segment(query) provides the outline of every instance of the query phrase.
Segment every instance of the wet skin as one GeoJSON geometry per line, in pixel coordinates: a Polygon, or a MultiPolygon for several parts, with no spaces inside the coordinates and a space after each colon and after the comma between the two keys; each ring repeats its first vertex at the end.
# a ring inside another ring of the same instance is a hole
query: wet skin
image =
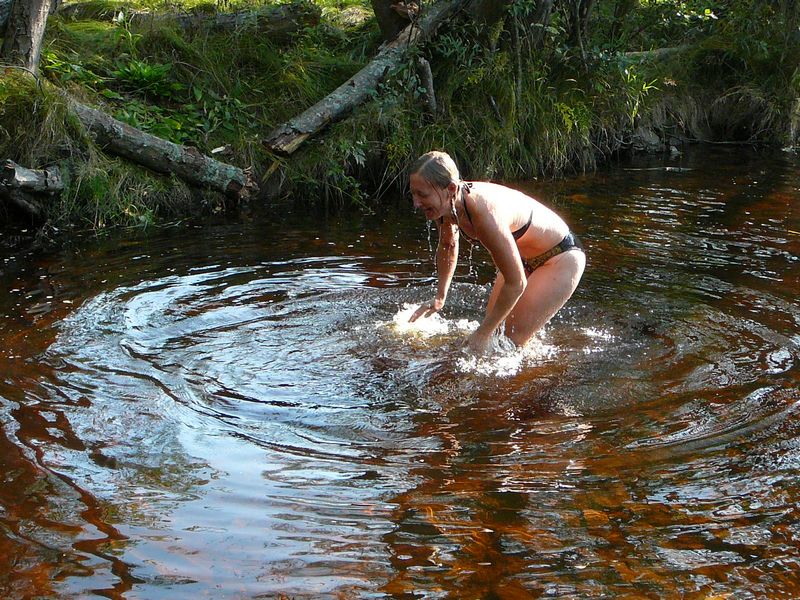
{"type": "Polygon", "coordinates": [[[409,179],[414,206],[438,225],[439,237],[436,258],[438,281],[436,298],[421,305],[411,318],[412,322],[421,317],[428,317],[443,308],[458,257],[458,228],[463,227],[486,247],[498,269],[498,273],[483,322],[464,344],[468,349],[480,355],[490,348],[493,334],[504,323],[504,334],[521,347],[553,317],[571,296],[578,284],[585,266],[585,257],[582,252],[572,251],[553,258],[527,277],[520,257],[530,258],[550,248],[561,240],[569,229],[562,219],[552,211],[526,195],[501,185],[476,181],[470,194],[469,218],[465,206],[465,196],[453,181],[445,187],[437,186],[415,172],[409,179]],[[511,233],[529,220],[533,220],[525,234],[517,241],[511,233]]]}

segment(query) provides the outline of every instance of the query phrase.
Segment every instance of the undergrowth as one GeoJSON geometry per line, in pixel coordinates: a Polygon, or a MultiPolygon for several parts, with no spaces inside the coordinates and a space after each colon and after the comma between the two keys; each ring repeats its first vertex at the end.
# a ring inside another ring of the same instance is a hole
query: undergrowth
{"type": "MultiPolygon", "coordinates": [[[[309,141],[290,159],[271,156],[260,142],[272,129],[331,92],[368,62],[382,43],[367,0],[315,1],[318,16],[292,37],[267,37],[248,27],[222,33],[201,25],[185,28],[169,20],[141,19],[140,14],[182,11],[194,16],[234,10],[265,9],[247,0],[163,2],[159,0],[92,0],[76,12],[51,17],[41,65],[42,82],[14,73],[0,80],[0,154],[29,167],[63,163],[68,180],[67,193],[47,208],[50,220],[102,227],[117,224],[146,224],[190,210],[219,210],[224,202],[210,193],[200,194],[171,178],[156,175],[99,151],[68,111],[64,93],[97,106],[126,123],[242,167],[251,167],[264,184],[278,178],[297,201],[356,204],[368,211],[386,188],[404,184],[405,167],[418,155],[433,148],[446,149],[456,158],[466,178],[515,179],[590,170],[608,155],[628,149],[637,127],[704,140],[734,139],[791,145],[798,130],[800,86],[798,35],[775,36],[775,31],[796,31],[798,9],[788,0],[771,3],[644,0],[628,3],[630,12],[621,21],[611,2],[597,2],[588,51],[579,54],[568,42],[566,14],[557,10],[539,42],[528,29],[515,41],[507,28],[488,34],[463,17],[448,24],[430,44],[414,50],[354,114],[309,141]],[[432,65],[438,109],[433,115],[425,111],[425,91],[413,65],[422,56],[432,65]],[[656,47],[675,47],[669,59],[645,52],[656,47]]],[[[518,24],[527,22],[537,7],[533,0],[514,0],[511,14],[518,24]]]]}
{"type": "MultiPolygon", "coordinates": [[[[59,167],[65,186],[63,193],[45,200],[42,207],[50,224],[57,227],[74,226],[98,229],[115,225],[149,225],[161,217],[184,214],[195,201],[197,194],[178,181],[151,173],[126,161],[109,157],[99,150],[76,117],[69,110],[67,97],[62,91],[45,81],[38,82],[24,73],[12,71],[0,78],[0,155],[28,168],[59,167]]],[[[220,203],[212,196],[204,196],[211,205],[220,203]]]]}

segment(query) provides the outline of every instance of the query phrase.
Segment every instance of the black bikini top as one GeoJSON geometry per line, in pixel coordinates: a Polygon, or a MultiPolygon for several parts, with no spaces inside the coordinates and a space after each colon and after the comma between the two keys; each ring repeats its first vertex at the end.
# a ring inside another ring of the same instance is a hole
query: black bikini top
{"type": "MultiPolygon", "coordinates": [[[[462,194],[464,211],[471,225],[472,225],[472,221],[470,213],[468,209],[467,200],[472,186],[472,182],[462,182],[462,194]]],[[[532,211],[527,223],[517,230],[512,232],[514,240],[520,239],[526,232],[532,223],[533,217],[532,211]]],[[[459,224],[459,229],[464,236],[471,240],[476,240],[473,238],[464,232],[459,224]]]]}

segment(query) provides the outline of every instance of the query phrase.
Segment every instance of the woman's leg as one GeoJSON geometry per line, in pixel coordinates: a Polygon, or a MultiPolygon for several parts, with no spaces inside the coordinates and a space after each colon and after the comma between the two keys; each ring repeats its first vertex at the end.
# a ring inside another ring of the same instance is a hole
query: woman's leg
{"type": "MultiPolygon", "coordinates": [[[[575,250],[570,250],[555,257],[537,269],[528,277],[526,289],[505,321],[505,335],[521,347],[540,329],[546,324],[567,301],[577,287],[585,267],[585,253],[575,250]]],[[[489,301],[487,311],[492,307],[503,283],[502,274],[498,273],[489,301]]]]}

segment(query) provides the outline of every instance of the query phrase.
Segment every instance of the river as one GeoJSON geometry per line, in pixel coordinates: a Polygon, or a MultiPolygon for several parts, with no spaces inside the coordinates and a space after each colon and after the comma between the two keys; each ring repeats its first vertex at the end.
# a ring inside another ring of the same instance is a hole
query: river
{"type": "Polygon", "coordinates": [[[637,158],[582,177],[519,184],[562,214],[587,247],[587,272],[571,301],[523,352],[502,347],[490,358],[476,359],[461,352],[459,343],[481,317],[494,270],[486,251],[466,245],[443,317],[409,329],[402,316],[433,293],[435,234],[406,198],[386,201],[374,215],[268,205],[213,219],[78,239],[56,251],[25,253],[4,239],[0,267],[0,597],[311,598],[794,597],[800,593],[800,306],[800,158],[793,154],[696,147],[679,157],[637,158]]]}

